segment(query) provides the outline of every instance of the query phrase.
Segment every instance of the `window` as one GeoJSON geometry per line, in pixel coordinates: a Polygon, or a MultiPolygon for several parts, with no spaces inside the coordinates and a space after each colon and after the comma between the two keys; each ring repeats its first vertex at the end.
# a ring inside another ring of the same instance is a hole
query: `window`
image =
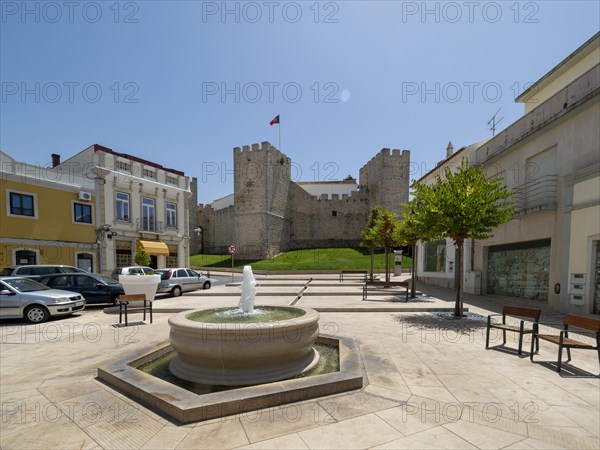
{"type": "Polygon", "coordinates": [[[36,264],[37,256],[35,251],[29,250],[19,250],[15,252],[15,265],[31,265],[36,264]]]}
{"type": "Polygon", "coordinates": [[[488,253],[487,276],[487,293],[491,294],[545,301],[548,301],[549,275],[551,248],[551,240],[532,241],[489,247],[488,253]]]}
{"type": "Polygon", "coordinates": [[[156,172],[152,170],[144,168],[142,170],[142,175],[147,178],[154,179],[156,179],[156,172]]]}
{"type": "Polygon", "coordinates": [[[9,192],[9,215],[20,216],[35,217],[35,197],[34,195],[17,192],[9,192]]]}
{"type": "Polygon", "coordinates": [[[177,250],[178,250],[177,246],[169,245],[168,246],[169,252],[169,256],[166,257],[166,261],[167,267],[176,267],[178,264],[178,255],[177,250]]]}
{"type": "Polygon", "coordinates": [[[424,272],[445,272],[446,252],[446,240],[440,240],[435,242],[425,244],[424,255],[424,272]]]}
{"type": "Polygon", "coordinates": [[[131,164],[127,162],[121,161],[116,161],[115,166],[116,170],[119,171],[131,172],[131,164]]]}
{"type": "Polygon", "coordinates": [[[337,217],[337,211],[335,210],[333,210],[331,214],[333,218],[334,217],[337,217]]]}
{"type": "Polygon", "coordinates": [[[73,203],[74,207],[74,222],[81,223],[92,224],[92,206],[88,204],[73,203]]]}
{"type": "Polygon", "coordinates": [[[166,175],[166,182],[169,183],[167,184],[178,185],[178,178],[175,176],[166,175]]]}
{"type": "Polygon", "coordinates": [[[115,240],[115,248],[116,264],[117,268],[132,266],[132,242],[128,241],[115,240]]]}
{"type": "Polygon", "coordinates": [[[178,271],[177,269],[176,277],[181,278],[189,277],[185,269],[179,269],[178,271]]]}
{"type": "Polygon", "coordinates": [[[142,198],[142,231],[156,231],[155,205],[155,200],[148,198],[142,198]]]}
{"type": "Polygon", "coordinates": [[[170,228],[177,228],[177,222],[176,218],[177,214],[177,205],[174,203],[167,202],[166,205],[166,226],[170,228]]]}
{"type": "Polygon", "coordinates": [[[117,220],[129,222],[130,220],[129,202],[130,198],[129,194],[120,192],[116,192],[115,211],[115,219],[117,220]]]}
{"type": "Polygon", "coordinates": [[[77,267],[86,271],[87,272],[93,272],[93,255],[88,253],[81,253],[77,254],[77,267]]]}

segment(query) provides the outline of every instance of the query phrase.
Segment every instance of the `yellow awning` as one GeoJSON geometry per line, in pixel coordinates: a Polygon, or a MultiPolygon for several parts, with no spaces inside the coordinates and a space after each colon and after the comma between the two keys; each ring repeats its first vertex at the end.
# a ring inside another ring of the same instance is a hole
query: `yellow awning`
{"type": "Polygon", "coordinates": [[[138,240],[138,247],[143,247],[149,254],[154,255],[158,255],[169,256],[169,250],[167,246],[164,242],[160,241],[154,241],[138,240]]]}

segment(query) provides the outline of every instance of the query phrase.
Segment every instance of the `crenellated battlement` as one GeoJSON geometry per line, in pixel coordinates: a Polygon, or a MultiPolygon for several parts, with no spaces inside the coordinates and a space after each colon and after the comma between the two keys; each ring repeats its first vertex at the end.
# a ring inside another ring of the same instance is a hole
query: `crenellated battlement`
{"type": "Polygon", "coordinates": [[[365,192],[353,191],[349,194],[329,194],[325,193],[318,196],[311,196],[310,199],[315,202],[327,202],[332,204],[336,202],[340,204],[345,203],[349,201],[367,201],[369,196],[364,193],[365,192]]]}

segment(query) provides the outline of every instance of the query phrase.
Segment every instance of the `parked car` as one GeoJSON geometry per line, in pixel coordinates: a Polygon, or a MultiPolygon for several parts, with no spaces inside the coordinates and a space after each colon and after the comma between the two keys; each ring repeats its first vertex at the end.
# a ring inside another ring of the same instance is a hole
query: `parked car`
{"type": "Polygon", "coordinates": [[[210,289],[211,283],[208,277],[189,268],[171,268],[167,269],[159,269],[155,271],[161,274],[161,280],[158,286],[157,293],[169,293],[175,297],[180,296],[182,293],[199,289],[210,289]]]}
{"type": "Polygon", "coordinates": [[[42,275],[46,275],[58,273],[89,273],[84,270],[76,267],[65,265],[16,265],[12,266],[4,267],[0,273],[0,276],[26,276],[30,278],[37,279],[42,275]]]}
{"type": "Polygon", "coordinates": [[[48,320],[50,316],[57,316],[68,315],[85,308],[85,299],[79,294],[63,290],[53,289],[30,278],[20,277],[0,277],[0,318],[24,318],[32,323],[40,323],[48,320]]]}
{"type": "Polygon", "coordinates": [[[95,303],[109,303],[116,304],[119,296],[125,293],[121,284],[112,279],[100,274],[87,274],[74,273],[72,274],[57,274],[41,276],[38,281],[51,288],[60,289],[80,293],[85,299],[88,304],[95,303]]]}
{"type": "Polygon", "coordinates": [[[133,266],[129,267],[118,268],[114,269],[111,274],[111,278],[112,278],[118,281],[120,275],[151,275],[156,274],[156,270],[146,266],[133,266]]]}

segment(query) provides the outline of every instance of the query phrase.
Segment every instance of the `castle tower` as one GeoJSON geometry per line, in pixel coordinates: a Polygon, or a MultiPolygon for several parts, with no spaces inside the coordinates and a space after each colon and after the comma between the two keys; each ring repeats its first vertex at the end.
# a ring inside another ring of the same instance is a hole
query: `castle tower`
{"type": "Polygon", "coordinates": [[[395,149],[384,148],[379,153],[360,169],[359,176],[359,183],[361,187],[368,195],[370,208],[377,206],[385,207],[394,212],[400,217],[402,213],[401,204],[408,202],[409,195],[410,159],[410,153],[407,149],[402,151],[395,149]]]}
{"type": "Polygon", "coordinates": [[[291,160],[268,142],[254,145],[234,148],[234,209],[233,240],[238,246],[238,257],[244,259],[261,259],[275,255],[289,247],[289,190],[291,179],[291,160]]]}

